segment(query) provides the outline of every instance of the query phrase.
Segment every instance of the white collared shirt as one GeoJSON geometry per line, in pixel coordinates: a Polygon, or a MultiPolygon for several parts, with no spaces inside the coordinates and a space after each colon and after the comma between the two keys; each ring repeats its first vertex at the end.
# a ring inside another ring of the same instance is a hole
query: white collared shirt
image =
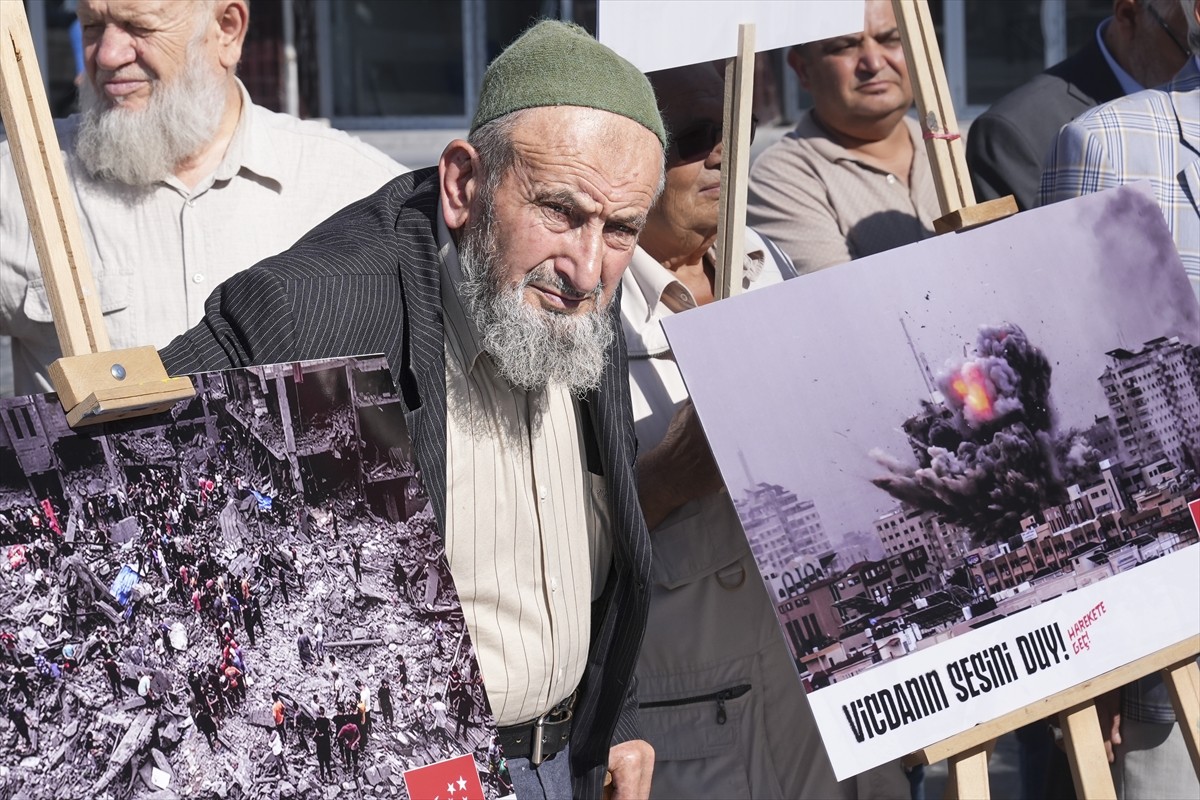
{"type": "MultiPolygon", "coordinates": [[[[628,347],[633,409],[639,448],[645,451],[663,439],[671,417],[688,395],[672,355],[660,321],[674,314],[696,307],[696,301],[689,289],[639,246],[623,278],[622,321],[628,347]]],[[[745,232],[746,255],[743,264],[743,290],[755,289],[781,282],[795,275],[793,266],[779,250],[772,251],[754,230],[747,228],[745,232]]]]}

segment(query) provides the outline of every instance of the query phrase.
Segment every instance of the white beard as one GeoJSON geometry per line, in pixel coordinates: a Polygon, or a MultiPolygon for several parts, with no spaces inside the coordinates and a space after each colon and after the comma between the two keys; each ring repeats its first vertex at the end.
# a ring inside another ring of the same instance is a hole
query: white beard
{"type": "Polygon", "coordinates": [[[170,82],[155,78],[146,106],[138,111],[126,109],[119,102],[114,104],[100,94],[88,79],[79,85],[82,117],[74,150],[86,170],[95,178],[137,188],[146,188],[173,174],[178,165],[199,152],[212,141],[225,109],[227,85],[223,77],[213,72],[201,47],[190,47],[187,60],[181,72],[170,82]]]}
{"type": "Polygon", "coordinates": [[[481,346],[491,357],[500,375],[512,385],[528,391],[542,389],[551,384],[564,385],[576,395],[598,388],[615,334],[614,326],[601,299],[603,286],[599,286],[591,293],[596,304],[591,311],[574,315],[549,311],[531,306],[525,299],[525,286],[536,279],[568,291],[572,289],[550,268],[543,267],[529,273],[515,286],[509,285],[508,268],[498,257],[495,234],[490,225],[491,198],[484,198],[482,220],[466,230],[461,238],[459,253],[464,279],[458,291],[482,338],[481,346]]]}

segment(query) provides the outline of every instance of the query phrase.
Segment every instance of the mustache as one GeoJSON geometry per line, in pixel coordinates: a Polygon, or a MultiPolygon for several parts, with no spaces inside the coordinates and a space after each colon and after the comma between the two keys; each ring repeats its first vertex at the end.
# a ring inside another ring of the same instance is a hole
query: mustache
{"type": "Polygon", "coordinates": [[[97,69],[95,75],[95,82],[101,84],[111,81],[127,81],[132,80],[153,81],[157,79],[156,76],[136,67],[131,67],[113,71],[101,69],[97,69]]]}
{"type": "Polygon", "coordinates": [[[604,289],[603,281],[598,282],[594,289],[587,291],[581,289],[568,279],[548,265],[543,265],[526,274],[520,285],[520,290],[532,284],[536,284],[548,287],[568,299],[581,301],[587,299],[598,301],[602,298],[604,289]]]}

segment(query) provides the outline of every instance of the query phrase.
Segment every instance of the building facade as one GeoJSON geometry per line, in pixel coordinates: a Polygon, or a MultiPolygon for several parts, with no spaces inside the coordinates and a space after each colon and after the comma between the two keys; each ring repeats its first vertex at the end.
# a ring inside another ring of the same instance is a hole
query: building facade
{"type": "Polygon", "coordinates": [[[1116,425],[1121,459],[1126,465],[1148,464],[1164,458],[1179,467],[1195,467],[1200,453],[1200,348],[1182,343],[1177,337],[1153,339],[1136,352],[1120,349],[1107,352],[1109,364],[1099,379],[1116,425]]]}
{"type": "MultiPolygon", "coordinates": [[[[257,103],[279,110],[328,119],[341,128],[466,128],[474,112],[474,101],[486,64],[535,19],[547,17],[575,21],[594,33],[604,23],[593,0],[255,0],[251,4],[251,30],[240,71],[257,103]]],[[[941,47],[951,94],[960,119],[971,119],[1007,92],[1083,45],[1112,9],[1112,0],[930,0],[930,9],[941,47]]],[[[73,104],[75,67],[68,34],[75,0],[23,0],[56,115],[65,114],[73,104]]],[[[762,123],[794,121],[808,103],[785,59],[783,49],[762,54],[756,69],[756,114],[762,123]]]]}
{"type": "Polygon", "coordinates": [[[812,500],[798,498],[795,493],[773,484],[759,483],[744,492],[743,497],[735,501],[736,506],[750,545],[761,571],[766,575],[782,573],[794,560],[815,560],[832,549],[819,515],[812,500]]]}
{"type": "Polygon", "coordinates": [[[921,548],[927,553],[931,569],[944,572],[952,571],[970,549],[970,534],[959,526],[946,522],[932,512],[918,510],[902,505],[874,521],[874,530],[888,556],[895,556],[921,548]]]}

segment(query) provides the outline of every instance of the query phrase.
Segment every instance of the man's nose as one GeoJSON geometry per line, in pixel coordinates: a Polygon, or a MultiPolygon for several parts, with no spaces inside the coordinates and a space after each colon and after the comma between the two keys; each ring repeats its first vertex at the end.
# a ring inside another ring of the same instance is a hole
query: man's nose
{"type": "Polygon", "coordinates": [[[576,240],[568,258],[560,260],[556,267],[560,274],[564,278],[579,292],[586,295],[592,293],[600,283],[605,247],[603,225],[599,223],[583,224],[578,229],[576,240]]]}
{"type": "Polygon", "coordinates": [[[859,70],[874,74],[884,69],[884,49],[876,40],[870,37],[864,36],[863,44],[860,51],[859,70]]]}
{"type": "Polygon", "coordinates": [[[137,59],[132,35],[115,25],[105,25],[95,44],[94,57],[97,68],[107,71],[114,71],[137,59]]]}
{"type": "Polygon", "coordinates": [[[705,167],[712,169],[721,167],[723,155],[723,138],[719,138],[705,159],[705,167]]]}

